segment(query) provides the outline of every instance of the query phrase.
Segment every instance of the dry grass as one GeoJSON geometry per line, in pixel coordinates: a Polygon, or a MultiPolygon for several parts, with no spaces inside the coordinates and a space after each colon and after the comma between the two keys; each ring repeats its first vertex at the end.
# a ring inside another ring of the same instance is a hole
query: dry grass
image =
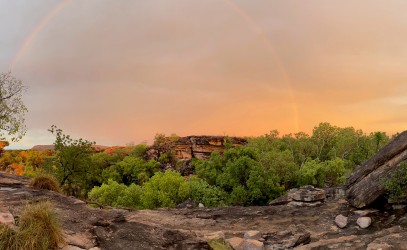
{"type": "Polygon", "coordinates": [[[57,192],[61,192],[61,190],[58,182],[54,176],[47,174],[41,174],[33,178],[30,184],[33,188],[40,189],[44,189],[53,191],[57,192]]]}
{"type": "Polygon", "coordinates": [[[213,250],[233,250],[230,245],[223,240],[212,240],[208,242],[208,243],[213,250]]]}
{"type": "Polygon", "coordinates": [[[55,212],[54,214],[51,204],[48,202],[42,202],[30,205],[26,207],[20,217],[19,224],[19,228],[16,230],[4,226],[0,227],[0,250],[45,250],[58,249],[58,244],[63,243],[62,231],[57,221],[55,212]]]}
{"type": "Polygon", "coordinates": [[[18,244],[16,244],[16,231],[15,231],[8,226],[6,225],[0,224],[0,250],[18,250],[18,244]]]}

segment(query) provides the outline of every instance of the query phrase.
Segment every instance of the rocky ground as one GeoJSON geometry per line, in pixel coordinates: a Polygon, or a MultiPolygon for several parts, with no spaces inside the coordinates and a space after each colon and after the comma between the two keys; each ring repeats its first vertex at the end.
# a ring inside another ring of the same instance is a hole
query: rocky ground
{"type": "Polygon", "coordinates": [[[51,191],[31,189],[28,185],[28,179],[0,173],[0,222],[12,224],[18,217],[25,204],[45,200],[51,201],[54,205],[65,234],[66,244],[62,249],[200,249],[211,249],[207,243],[209,239],[223,238],[237,249],[270,249],[407,249],[407,214],[403,207],[357,210],[353,208],[341,197],[329,198],[312,206],[305,206],[301,203],[293,203],[286,205],[255,207],[226,207],[210,209],[204,208],[194,208],[129,211],[117,209],[104,209],[92,208],[82,201],[71,197],[67,197],[51,191]],[[347,218],[346,228],[341,229],[335,222],[335,217],[340,214],[347,218]],[[359,217],[369,217],[372,222],[366,229],[356,224],[359,217]]]}

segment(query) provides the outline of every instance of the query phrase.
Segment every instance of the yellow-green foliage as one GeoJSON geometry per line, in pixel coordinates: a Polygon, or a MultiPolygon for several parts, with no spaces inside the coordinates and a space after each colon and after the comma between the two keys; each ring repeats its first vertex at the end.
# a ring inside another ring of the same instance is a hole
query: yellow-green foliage
{"type": "Polygon", "coordinates": [[[222,240],[212,240],[208,242],[209,246],[214,250],[232,250],[231,246],[222,240]]]}
{"type": "Polygon", "coordinates": [[[53,191],[58,192],[60,192],[60,187],[58,182],[54,176],[47,174],[40,174],[32,179],[31,183],[30,183],[33,188],[40,189],[44,189],[53,191]]]}
{"type": "Polygon", "coordinates": [[[20,217],[19,224],[19,228],[15,230],[5,226],[0,227],[0,250],[43,250],[58,249],[58,244],[63,243],[62,231],[57,222],[56,215],[52,210],[52,205],[48,202],[42,202],[30,205],[26,207],[20,217]]]}

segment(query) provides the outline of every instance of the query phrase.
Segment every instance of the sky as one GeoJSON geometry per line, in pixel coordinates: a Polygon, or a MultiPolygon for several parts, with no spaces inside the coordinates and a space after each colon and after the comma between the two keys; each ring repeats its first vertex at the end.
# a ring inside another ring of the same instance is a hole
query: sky
{"type": "Polygon", "coordinates": [[[342,127],[352,126],[365,132],[384,131],[391,134],[407,129],[407,25],[407,0],[306,0],[139,0],[86,0],[0,0],[0,72],[10,71],[28,87],[23,99],[29,111],[26,116],[27,134],[19,143],[12,143],[10,148],[28,148],[38,144],[52,144],[55,138],[48,130],[53,124],[74,137],[88,139],[102,145],[120,145],[145,142],[151,143],[156,133],[187,135],[259,136],[275,129],[282,134],[304,131],[308,133],[321,121],[342,127]]]}

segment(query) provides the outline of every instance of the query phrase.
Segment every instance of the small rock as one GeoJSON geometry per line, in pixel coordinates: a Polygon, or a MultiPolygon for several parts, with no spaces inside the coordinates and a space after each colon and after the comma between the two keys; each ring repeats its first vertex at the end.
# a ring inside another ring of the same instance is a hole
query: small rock
{"type": "Polygon", "coordinates": [[[354,213],[360,216],[364,216],[376,214],[380,211],[376,209],[367,209],[365,210],[355,210],[354,213]]]}
{"type": "Polygon", "coordinates": [[[243,246],[245,241],[243,238],[235,237],[228,239],[225,241],[235,250],[243,250],[243,246]]]}
{"type": "Polygon", "coordinates": [[[204,204],[200,203],[198,205],[199,208],[205,208],[204,204]]]}
{"type": "Polygon", "coordinates": [[[246,239],[253,239],[257,240],[261,239],[261,235],[260,231],[256,231],[252,230],[253,231],[249,231],[245,232],[244,237],[246,239]]]}
{"type": "Polygon", "coordinates": [[[345,228],[347,226],[348,222],[348,218],[344,216],[341,213],[339,216],[338,214],[335,218],[335,221],[336,225],[340,228],[345,228]]]}
{"type": "Polygon", "coordinates": [[[0,212],[0,224],[1,224],[10,225],[8,226],[14,225],[14,218],[12,214],[10,212],[6,211],[7,212],[0,212]]]}
{"type": "Polygon", "coordinates": [[[97,247],[93,247],[93,248],[88,249],[90,250],[101,250],[101,248],[97,247]]]}
{"type": "Polygon", "coordinates": [[[264,244],[261,242],[257,240],[251,239],[246,239],[244,242],[243,246],[243,250],[263,250],[264,248],[264,244]]]}
{"type": "Polygon", "coordinates": [[[402,216],[404,217],[401,217],[398,221],[399,224],[405,227],[407,226],[407,216],[402,216]]]}
{"type": "Polygon", "coordinates": [[[84,248],[80,248],[76,246],[70,245],[66,245],[60,250],[84,250],[84,248]]]}
{"type": "Polygon", "coordinates": [[[406,209],[407,205],[392,205],[393,210],[402,210],[406,209]]]}
{"type": "Polygon", "coordinates": [[[363,229],[368,227],[370,226],[372,221],[370,217],[360,217],[357,219],[357,223],[361,229],[362,227],[363,229]]]}

